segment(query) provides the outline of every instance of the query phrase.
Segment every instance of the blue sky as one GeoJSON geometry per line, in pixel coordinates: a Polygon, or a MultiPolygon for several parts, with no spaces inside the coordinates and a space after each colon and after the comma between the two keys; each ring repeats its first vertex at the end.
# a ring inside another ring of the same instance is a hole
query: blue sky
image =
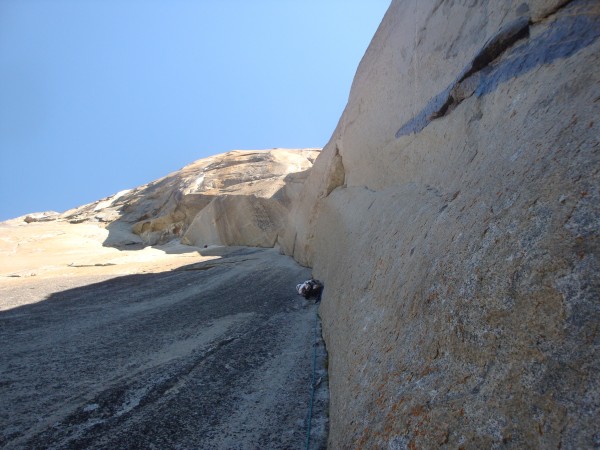
{"type": "Polygon", "coordinates": [[[69,209],[157,179],[195,160],[233,149],[257,149],[279,147],[321,147],[328,141],[345,106],[356,68],[391,1],[387,0],[253,0],[0,0],[0,221],[31,212],[69,209]]]}

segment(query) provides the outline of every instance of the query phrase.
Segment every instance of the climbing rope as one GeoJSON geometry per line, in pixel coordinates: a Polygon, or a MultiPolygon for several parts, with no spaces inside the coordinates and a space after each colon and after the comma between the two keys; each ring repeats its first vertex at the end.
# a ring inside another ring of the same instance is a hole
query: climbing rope
{"type": "Polygon", "coordinates": [[[311,389],[309,408],[307,415],[306,421],[307,425],[306,444],[306,450],[310,450],[310,439],[312,416],[313,412],[314,398],[316,386],[315,387],[317,350],[318,344],[317,338],[318,318],[318,306],[315,306],[320,303],[323,289],[322,288],[318,295],[315,305],[314,335],[313,342],[313,357],[312,366],[311,389]]]}

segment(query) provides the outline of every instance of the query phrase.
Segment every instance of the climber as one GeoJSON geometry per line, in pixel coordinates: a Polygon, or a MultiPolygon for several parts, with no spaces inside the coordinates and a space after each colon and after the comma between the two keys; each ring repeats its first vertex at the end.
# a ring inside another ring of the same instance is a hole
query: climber
{"type": "Polygon", "coordinates": [[[297,285],[296,288],[298,295],[303,295],[305,299],[313,298],[315,297],[320,301],[320,297],[323,287],[323,283],[318,280],[311,279],[297,285]]]}

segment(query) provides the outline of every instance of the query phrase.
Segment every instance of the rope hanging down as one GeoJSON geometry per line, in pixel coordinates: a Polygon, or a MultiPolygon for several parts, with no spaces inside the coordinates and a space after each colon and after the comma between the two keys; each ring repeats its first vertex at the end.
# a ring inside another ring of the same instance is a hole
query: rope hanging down
{"type": "Polygon", "coordinates": [[[317,338],[318,318],[318,306],[315,306],[320,303],[323,289],[322,283],[315,303],[314,337],[313,335],[313,355],[312,366],[311,389],[309,408],[307,415],[306,421],[307,425],[306,444],[306,450],[310,450],[310,440],[312,416],[313,412],[314,398],[316,386],[315,387],[317,350],[318,344],[317,338]]]}

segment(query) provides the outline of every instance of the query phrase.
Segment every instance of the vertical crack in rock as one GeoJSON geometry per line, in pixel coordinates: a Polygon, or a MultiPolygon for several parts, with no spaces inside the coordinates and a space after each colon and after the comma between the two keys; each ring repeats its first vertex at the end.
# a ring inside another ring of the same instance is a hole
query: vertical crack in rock
{"type": "Polygon", "coordinates": [[[474,94],[478,97],[491,93],[502,83],[526,73],[543,64],[548,64],[558,59],[563,59],[592,44],[600,35],[600,15],[597,11],[595,0],[575,0],[556,12],[554,21],[545,26],[546,30],[534,38],[528,39],[520,45],[514,46],[517,42],[529,37],[530,22],[528,17],[521,17],[504,27],[488,41],[461,73],[446,89],[433,97],[420,113],[400,127],[396,134],[396,138],[423,130],[431,121],[446,115],[454,109],[465,99],[474,94]]]}
{"type": "Polygon", "coordinates": [[[329,196],[330,193],[339,186],[343,186],[345,182],[345,169],[343,164],[342,157],[339,151],[339,147],[336,146],[335,154],[330,164],[327,176],[327,185],[325,193],[325,197],[329,196]]]}

